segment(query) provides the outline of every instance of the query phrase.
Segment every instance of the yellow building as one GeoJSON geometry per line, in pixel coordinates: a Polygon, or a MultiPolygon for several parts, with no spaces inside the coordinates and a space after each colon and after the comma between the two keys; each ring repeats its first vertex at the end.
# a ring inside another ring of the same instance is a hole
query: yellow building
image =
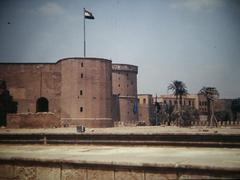
{"type": "MultiPolygon", "coordinates": [[[[182,105],[185,106],[190,106],[195,108],[198,109],[198,96],[193,94],[189,94],[187,95],[182,97],[182,105]]],[[[179,102],[180,100],[177,101],[175,96],[173,95],[159,95],[161,96],[157,97],[157,102],[158,102],[171,105],[179,106],[180,102],[179,102]]]]}
{"type": "Polygon", "coordinates": [[[148,126],[150,123],[150,118],[154,117],[153,116],[153,112],[154,108],[152,99],[152,95],[148,94],[138,94],[138,100],[139,110],[138,115],[139,115],[138,117],[140,122],[145,122],[148,126]]]}
{"type": "MultiPolygon", "coordinates": [[[[206,114],[207,112],[207,101],[205,96],[201,94],[189,94],[187,95],[182,97],[182,105],[184,106],[188,106],[193,107],[198,110],[200,114],[206,114]]],[[[176,106],[179,106],[179,100],[177,101],[175,96],[171,94],[167,95],[161,95],[157,97],[154,97],[153,100],[154,104],[156,102],[163,103],[176,106]]]]}

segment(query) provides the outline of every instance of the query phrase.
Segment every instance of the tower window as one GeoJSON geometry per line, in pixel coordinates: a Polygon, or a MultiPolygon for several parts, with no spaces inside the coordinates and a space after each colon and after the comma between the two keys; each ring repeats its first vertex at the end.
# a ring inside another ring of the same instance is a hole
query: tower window
{"type": "Polygon", "coordinates": [[[83,107],[80,107],[80,112],[83,112],[83,107]]]}
{"type": "Polygon", "coordinates": [[[80,91],[80,95],[83,95],[83,91],[81,89],[80,91]]]}
{"type": "Polygon", "coordinates": [[[83,61],[81,64],[81,67],[83,67],[83,61]]]}
{"type": "Polygon", "coordinates": [[[144,97],[143,102],[143,104],[146,104],[146,99],[144,97]]]}
{"type": "Polygon", "coordinates": [[[81,73],[81,78],[83,78],[83,73],[81,73]]]}

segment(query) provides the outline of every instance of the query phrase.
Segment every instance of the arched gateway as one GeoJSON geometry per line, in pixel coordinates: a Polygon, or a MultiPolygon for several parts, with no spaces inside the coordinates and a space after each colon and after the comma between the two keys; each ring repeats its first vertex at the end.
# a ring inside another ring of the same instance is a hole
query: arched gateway
{"type": "Polygon", "coordinates": [[[49,110],[49,104],[48,106],[49,103],[47,99],[48,98],[42,97],[41,97],[37,99],[36,108],[36,112],[48,112],[49,110]]]}

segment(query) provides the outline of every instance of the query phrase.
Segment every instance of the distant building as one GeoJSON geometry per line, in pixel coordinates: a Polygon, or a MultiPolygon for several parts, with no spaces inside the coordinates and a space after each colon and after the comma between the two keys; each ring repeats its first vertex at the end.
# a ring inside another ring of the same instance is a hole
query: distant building
{"type": "Polygon", "coordinates": [[[207,115],[208,111],[208,106],[207,108],[208,104],[207,106],[207,100],[205,96],[201,94],[197,94],[198,100],[197,98],[198,104],[198,108],[197,108],[199,112],[199,114],[203,115],[207,115]]]}
{"type": "Polygon", "coordinates": [[[139,121],[141,122],[145,122],[148,126],[150,123],[152,117],[153,119],[153,115],[154,107],[153,102],[152,95],[148,94],[138,94],[139,108],[139,121]]]}
{"type": "MultiPolygon", "coordinates": [[[[189,94],[187,95],[182,97],[182,105],[185,106],[193,107],[198,110],[200,115],[206,115],[207,113],[207,101],[205,96],[201,94],[189,94]]],[[[157,102],[156,101],[162,104],[167,104],[177,106],[179,106],[179,100],[177,101],[175,96],[171,94],[169,95],[161,95],[157,97],[153,97],[153,102],[157,102]]]]}
{"type": "MultiPolygon", "coordinates": [[[[182,96],[182,105],[184,106],[188,106],[193,107],[197,109],[198,109],[198,96],[196,95],[189,94],[185,96],[182,96]]],[[[159,95],[161,96],[157,97],[157,102],[159,102],[165,104],[173,105],[175,106],[179,106],[179,99],[177,102],[176,97],[177,96],[171,95],[159,95]]]]}

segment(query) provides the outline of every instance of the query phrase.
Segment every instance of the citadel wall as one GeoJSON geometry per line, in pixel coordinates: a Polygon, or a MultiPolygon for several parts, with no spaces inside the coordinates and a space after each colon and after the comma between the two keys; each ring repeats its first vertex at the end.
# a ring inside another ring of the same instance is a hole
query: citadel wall
{"type": "Polygon", "coordinates": [[[112,115],[112,64],[110,60],[95,58],[66,58],[60,60],[56,63],[0,63],[0,79],[6,81],[9,90],[14,99],[18,104],[18,113],[52,112],[59,118],[62,126],[77,125],[83,125],[87,127],[108,127],[113,126],[112,115]],[[41,100],[40,104],[44,102],[47,107],[42,107],[46,110],[39,110],[39,101],[41,100]]]}
{"type": "Polygon", "coordinates": [[[61,87],[60,89],[61,83],[61,68],[59,64],[52,64],[48,63],[44,64],[36,63],[0,63],[0,79],[7,81],[7,86],[10,92],[14,99],[14,100],[18,102],[18,113],[33,113],[37,112],[36,105],[37,100],[41,97],[45,97],[49,103],[49,111],[55,113],[60,118],[60,105],[61,87]]]}

